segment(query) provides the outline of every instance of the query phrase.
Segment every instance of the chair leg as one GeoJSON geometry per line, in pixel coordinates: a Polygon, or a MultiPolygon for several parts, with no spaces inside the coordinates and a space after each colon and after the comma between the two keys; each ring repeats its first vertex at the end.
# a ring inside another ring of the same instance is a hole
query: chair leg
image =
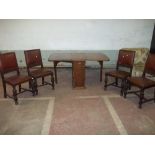
{"type": "Polygon", "coordinates": [[[17,91],[14,85],[13,90],[13,98],[15,102],[16,106],[18,104],[17,91]]]}
{"type": "Polygon", "coordinates": [[[107,90],[108,76],[109,75],[105,74],[105,78],[104,82],[105,82],[104,86],[104,90],[107,90]]]}
{"type": "Polygon", "coordinates": [[[53,75],[51,75],[51,79],[52,87],[53,91],[55,88],[54,79],[53,75]]]}
{"type": "Polygon", "coordinates": [[[155,102],[155,87],[154,89],[154,104],[155,102]]]}
{"type": "Polygon", "coordinates": [[[29,89],[31,89],[31,82],[29,80],[29,89]]]}
{"type": "Polygon", "coordinates": [[[44,85],[44,77],[42,77],[42,85],[44,85]]]}
{"type": "Polygon", "coordinates": [[[6,85],[5,81],[4,83],[3,81],[3,86],[4,94],[4,98],[7,98],[6,85]]]}
{"type": "Polygon", "coordinates": [[[125,86],[124,81],[126,80],[122,79],[121,86],[121,88],[120,95],[123,96],[124,90],[124,84],[125,86]]]}
{"type": "Polygon", "coordinates": [[[37,93],[36,81],[33,77],[29,82],[31,85],[32,93],[34,97],[37,93]]]}
{"type": "Polygon", "coordinates": [[[142,106],[142,102],[144,98],[144,90],[142,90],[144,89],[140,90],[140,94],[139,107],[141,110],[142,106]]]}
{"type": "Polygon", "coordinates": [[[37,79],[35,77],[32,81],[33,83],[35,94],[36,95],[38,95],[38,88],[37,79]]]}
{"type": "Polygon", "coordinates": [[[19,92],[21,92],[21,83],[19,86],[19,92]]]}
{"type": "Polygon", "coordinates": [[[36,95],[38,95],[38,88],[37,79],[35,79],[35,85],[36,95]]]}
{"type": "Polygon", "coordinates": [[[125,80],[124,83],[124,88],[123,92],[124,96],[123,94],[124,98],[126,98],[127,92],[130,87],[131,87],[129,81],[125,80]]]}
{"type": "Polygon", "coordinates": [[[115,83],[117,87],[118,85],[118,78],[115,78],[115,83]]]}

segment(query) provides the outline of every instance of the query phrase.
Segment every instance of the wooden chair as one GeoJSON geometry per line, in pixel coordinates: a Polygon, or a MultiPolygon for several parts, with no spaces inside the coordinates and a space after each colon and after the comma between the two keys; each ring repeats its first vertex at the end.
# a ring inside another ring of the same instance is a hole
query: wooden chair
{"type": "Polygon", "coordinates": [[[4,97],[6,98],[7,97],[13,98],[15,102],[15,104],[18,104],[18,100],[17,95],[26,91],[28,91],[32,92],[33,96],[36,95],[36,86],[37,86],[34,79],[31,77],[24,75],[20,75],[19,68],[17,62],[16,56],[14,52],[10,52],[6,53],[0,54],[0,69],[2,81],[4,93],[4,97]],[[13,90],[13,95],[9,95],[7,92],[6,86],[7,84],[11,86],[12,86],[13,90]],[[29,82],[31,85],[32,86],[31,89],[22,88],[21,85],[22,84],[27,82],[29,82]],[[19,88],[19,91],[17,92],[16,86],[20,87],[19,88]]]}
{"type": "Polygon", "coordinates": [[[143,73],[142,77],[129,77],[127,78],[125,87],[124,96],[126,99],[126,95],[129,94],[133,93],[139,97],[139,108],[142,108],[142,104],[146,102],[148,102],[154,100],[155,103],[155,88],[154,91],[154,97],[152,98],[146,99],[144,96],[144,92],[145,90],[150,88],[155,87],[155,81],[153,80],[152,80],[146,76],[147,74],[153,76],[155,76],[155,54],[149,54],[149,55],[145,64],[144,72],[143,73]],[[129,88],[132,86],[134,86],[138,88],[139,89],[134,91],[130,90],[129,92],[129,88]]]}
{"type": "Polygon", "coordinates": [[[117,61],[116,70],[108,72],[105,73],[105,81],[104,90],[106,90],[108,86],[112,85],[113,86],[121,88],[120,94],[122,97],[124,90],[124,85],[125,79],[129,76],[131,76],[132,72],[133,65],[134,63],[135,51],[124,50],[120,50],[119,53],[117,61]],[[116,81],[108,84],[108,77],[113,77],[115,80],[116,81]],[[119,79],[121,80],[121,84],[119,86],[118,82],[118,78],[119,79]]]}
{"type": "Polygon", "coordinates": [[[41,53],[40,49],[33,49],[31,50],[26,50],[24,51],[26,63],[27,67],[28,75],[31,76],[37,80],[38,78],[42,78],[42,84],[40,85],[37,84],[37,86],[51,85],[54,90],[54,79],[53,72],[51,70],[47,69],[44,68],[42,61],[41,53]],[[43,79],[47,76],[51,76],[51,82],[48,82],[43,79]]]}

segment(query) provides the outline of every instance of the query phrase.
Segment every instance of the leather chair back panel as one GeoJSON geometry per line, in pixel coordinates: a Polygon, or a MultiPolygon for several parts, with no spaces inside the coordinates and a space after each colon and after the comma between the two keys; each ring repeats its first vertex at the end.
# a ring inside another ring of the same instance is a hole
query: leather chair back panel
{"type": "Polygon", "coordinates": [[[147,74],[155,75],[155,54],[149,54],[148,58],[146,62],[144,73],[149,73],[147,74]]]}
{"type": "Polygon", "coordinates": [[[122,66],[131,68],[133,65],[134,61],[135,51],[130,51],[120,50],[118,57],[118,61],[117,62],[119,66],[122,66]]]}
{"type": "Polygon", "coordinates": [[[30,50],[24,51],[25,55],[26,62],[28,67],[42,66],[42,60],[41,56],[40,49],[33,49],[35,50],[30,50]]]}
{"type": "Polygon", "coordinates": [[[8,52],[10,53],[5,53],[0,55],[1,69],[2,72],[5,73],[18,70],[18,66],[16,57],[15,52],[8,52]]]}

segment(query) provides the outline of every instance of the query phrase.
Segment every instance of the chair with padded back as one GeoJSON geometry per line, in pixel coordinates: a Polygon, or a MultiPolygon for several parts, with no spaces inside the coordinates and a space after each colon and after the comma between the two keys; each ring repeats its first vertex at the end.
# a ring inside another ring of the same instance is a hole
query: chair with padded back
{"type": "Polygon", "coordinates": [[[32,92],[33,96],[36,95],[37,86],[34,79],[31,77],[26,75],[22,75],[20,74],[18,65],[16,57],[15,52],[9,52],[7,53],[1,53],[0,56],[0,69],[2,81],[4,93],[4,97],[6,98],[7,97],[13,98],[15,102],[15,104],[18,104],[18,100],[17,95],[26,91],[28,91],[32,92]],[[9,95],[7,92],[7,85],[8,85],[12,86],[13,90],[13,95],[9,95]],[[23,88],[20,86],[25,83],[30,83],[31,85],[31,89],[23,88]],[[18,92],[16,88],[18,86],[19,88],[18,92]]]}
{"type": "Polygon", "coordinates": [[[120,94],[122,97],[124,90],[124,83],[125,79],[129,76],[131,76],[134,62],[135,52],[136,51],[124,50],[120,50],[118,56],[116,68],[116,70],[107,72],[105,74],[105,81],[104,90],[106,90],[108,86],[112,85],[113,86],[121,88],[120,94]],[[110,83],[108,83],[108,77],[111,77],[115,79],[115,81],[110,83]],[[121,84],[119,86],[118,82],[119,78],[121,80],[121,84]]]}
{"type": "Polygon", "coordinates": [[[51,70],[44,68],[42,60],[41,52],[40,49],[33,49],[31,50],[26,50],[24,51],[26,63],[27,67],[28,75],[31,76],[37,80],[38,78],[42,78],[42,84],[40,85],[37,84],[38,86],[51,85],[54,90],[54,78],[52,70],[51,70]],[[51,82],[48,82],[43,79],[47,76],[51,76],[51,82]]]}
{"type": "Polygon", "coordinates": [[[148,98],[150,99],[145,98],[144,93],[145,90],[150,88],[155,87],[155,81],[152,79],[148,77],[150,76],[154,77],[155,75],[155,54],[149,54],[147,60],[145,64],[145,69],[144,67],[143,75],[140,77],[128,77],[126,81],[124,92],[124,96],[126,99],[126,95],[129,94],[134,94],[138,96],[139,98],[139,108],[142,108],[142,104],[146,102],[148,102],[154,100],[155,103],[155,88],[154,90],[154,94],[153,98],[148,98]],[[132,87],[130,86],[133,86],[137,88],[139,89],[137,90],[130,90],[128,89],[132,87]]]}

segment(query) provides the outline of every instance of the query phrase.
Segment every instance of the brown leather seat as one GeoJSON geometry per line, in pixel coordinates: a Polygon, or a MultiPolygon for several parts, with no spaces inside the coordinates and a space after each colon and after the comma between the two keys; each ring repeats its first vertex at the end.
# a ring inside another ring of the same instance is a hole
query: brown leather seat
{"type": "Polygon", "coordinates": [[[54,88],[54,78],[52,70],[46,69],[44,67],[42,61],[41,53],[40,49],[34,49],[30,50],[26,50],[24,51],[25,55],[25,58],[27,67],[28,75],[31,76],[36,79],[36,82],[38,78],[42,78],[42,84],[40,85],[37,84],[37,86],[41,86],[46,85],[48,84],[52,86],[53,90],[54,88]],[[51,82],[48,82],[44,80],[44,76],[45,77],[47,76],[51,76],[51,82]]]}
{"type": "Polygon", "coordinates": [[[123,78],[126,77],[130,75],[131,74],[125,71],[110,71],[112,72],[108,72],[105,74],[109,74],[113,77],[123,78]]]}
{"type": "Polygon", "coordinates": [[[21,76],[15,75],[17,76],[13,76],[6,78],[5,77],[5,81],[9,84],[13,86],[21,84],[26,82],[32,78],[28,76],[24,76],[20,75],[21,76]]]}
{"type": "Polygon", "coordinates": [[[19,68],[17,62],[16,56],[14,52],[10,52],[6,53],[0,54],[0,64],[1,68],[0,68],[2,80],[4,92],[4,97],[6,98],[7,96],[14,99],[16,105],[17,103],[18,105],[18,100],[17,95],[26,91],[31,91],[33,95],[33,97],[36,93],[36,85],[35,81],[32,77],[24,75],[20,75],[19,68]],[[7,93],[6,84],[7,84],[13,87],[13,94],[12,96],[7,93]],[[31,89],[22,88],[21,85],[21,84],[25,83],[28,82],[32,85],[31,89]],[[17,86],[19,86],[19,92],[17,92],[16,87],[17,86]],[[21,91],[22,90],[24,91],[21,91]]]}
{"type": "Polygon", "coordinates": [[[47,76],[51,74],[51,71],[43,68],[42,69],[38,69],[33,71],[31,71],[31,75],[37,77],[38,78],[43,76],[47,76]]]}
{"type": "Polygon", "coordinates": [[[146,99],[144,96],[144,91],[149,88],[155,87],[155,81],[150,79],[147,76],[146,78],[146,74],[148,74],[154,76],[155,76],[155,54],[149,54],[149,55],[146,62],[144,70],[142,77],[128,77],[126,83],[126,85],[124,93],[124,97],[126,98],[126,95],[132,93],[136,94],[139,98],[139,108],[142,108],[142,104],[146,102],[154,100],[155,102],[155,91],[154,93],[154,97],[149,99],[146,99]],[[132,86],[134,86],[139,88],[139,90],[133,91],[129,91],[129,88],[132,86]]]}
{"type": "Polygon", "coordinates": [[[128,79],[132,84],[133,85],[138,87],[139,88],[143,88],[141,89],[148,88],[154,86],[155,82],[155,81],[153,81],[147,78],[143,77],[131,77],[133,78],[128,78],[128,79]]]}
{"type": "Polygon", "coordinates": [[[110,85],[121,88],[120,95],[123,95],[124,87],[124,82],[127,77],[131,76],[133,65],[134,63],[135,51],[124,50],[120,50],[119,53],[118,57],[117,62],[116,70],[108,72],[105,73],[105,82],[104,89],[106,90],[108,85],[109,87],[110,85]],[[108,77],[113,77],[115,80],[116,81],[108,84],[108,77]],[[118,79],[122,80],[121,81],[121,85],[119,87],[118,83],[118,79]]]}

